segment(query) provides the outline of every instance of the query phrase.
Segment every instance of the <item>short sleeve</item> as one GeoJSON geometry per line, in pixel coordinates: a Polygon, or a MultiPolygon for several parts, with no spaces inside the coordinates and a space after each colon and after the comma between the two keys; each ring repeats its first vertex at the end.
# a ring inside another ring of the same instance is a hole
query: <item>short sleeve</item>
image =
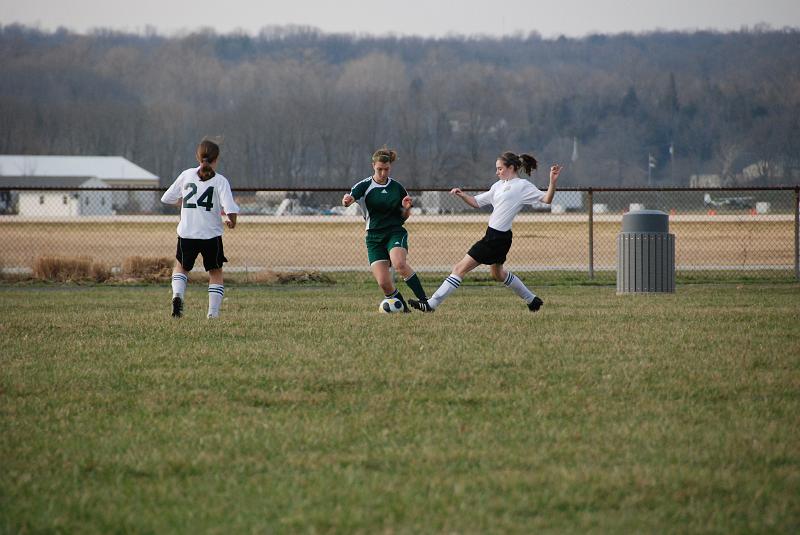
{"type": "Polygon", "coordinates": [[[529,182],[526,182],[522,192],[522,204],[534,204],[540,202],[545,195],[545,193],[538,189],[536,186],[529,182]]]}
{"type": "Polygon", "coordinates": [[[488,191],[474,196],[475,199],[479,207],[482,207],[493,203],[494,192],[493,188],[488,191]]]}
{"type": "Polygon", "coordinates": [[[351,189],[350,195],[357,200],[363,197],[366,191],[369,186],[369,180],[362,180],[353,186],[351,189]]]}
{"type": "Polygon", "coordinates": [[[228,183],[227,179],[223,181],[220,193],[220,200],[222,207],[226,214],[239,213],[240,209],[234,200],[233,197],[229,182],[228,183]]]}
{"type": "Polygon", "coordinates": [[[163,203],[172,205],[182,198],[182,176],[184,175],[179,175],[173,183],[161,197],[161,202],[163,203]]]}

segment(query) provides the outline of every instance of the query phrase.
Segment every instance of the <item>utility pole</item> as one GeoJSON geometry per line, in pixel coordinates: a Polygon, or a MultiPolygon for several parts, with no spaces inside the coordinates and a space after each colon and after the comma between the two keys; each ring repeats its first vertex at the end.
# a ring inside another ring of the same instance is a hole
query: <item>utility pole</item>
{"type": "Polygon", "coordinates": [[[670,181],[672,185],[675,185],[674,178],[674,144],[671,140],[669,148],[670,160],[670,181]]]}

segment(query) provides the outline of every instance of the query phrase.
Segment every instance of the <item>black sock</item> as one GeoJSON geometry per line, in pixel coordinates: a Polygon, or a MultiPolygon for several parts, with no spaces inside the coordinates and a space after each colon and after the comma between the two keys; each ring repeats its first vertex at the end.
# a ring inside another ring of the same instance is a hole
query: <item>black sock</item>
{"type": "Polygon", "coordinates": [[[405,280],[406,284],[411,288],[417,298],[421,301],[427,301],[427,297],[419,279],[419,278],[415,272],[412,276],[405,280]]]}

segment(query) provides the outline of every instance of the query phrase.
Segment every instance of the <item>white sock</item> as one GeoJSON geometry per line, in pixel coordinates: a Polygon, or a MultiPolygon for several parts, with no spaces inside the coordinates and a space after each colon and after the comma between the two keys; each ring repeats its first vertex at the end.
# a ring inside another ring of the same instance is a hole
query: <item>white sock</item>
{"type": "Polygon", "coordinates": [[[187,275],[182,273],[173,273],[172,278],[172,287],[173,297],[180,297],[182,300],[184,297],[185,291],[188,279],[187,275]]]}
{"type": "Polygon", "coordinates": [[[462,280],[458,275],[451,273],[443,282],[431,298],[428,299],[428,304],[432,306],[435,309],[443,302],[446,297],[460,286],[462,280]]]}
{"type": "Polygon", "coordinates": [[[509,271],[504,283],[504,285],[513,291],[527,303],[531,303],[536,295],[530,291],[519,278],[509,271]]]}
{"type": "Polygon", "coordinates": [[[216,284],[209,284],[208,289],[209,301],[208,316],[214,318],[219,317],[219,311],[224,295],[224,285],[216,284]]]}

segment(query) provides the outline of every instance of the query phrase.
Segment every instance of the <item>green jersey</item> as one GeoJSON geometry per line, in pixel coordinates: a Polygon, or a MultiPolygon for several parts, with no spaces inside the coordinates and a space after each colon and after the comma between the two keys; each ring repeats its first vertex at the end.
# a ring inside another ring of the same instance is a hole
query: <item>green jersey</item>
{"type": "Polygon", "coordinates": [[[372,177],[368,177],[353,186],[350,193],[360,205],[366,221],[366,227],[367,231],[376,230],[381,230],[400,227],[404,224],[402,201],[408,194],[404,187],[390,177],[385,184],[381,185],[374,181],[372,177]]]}

